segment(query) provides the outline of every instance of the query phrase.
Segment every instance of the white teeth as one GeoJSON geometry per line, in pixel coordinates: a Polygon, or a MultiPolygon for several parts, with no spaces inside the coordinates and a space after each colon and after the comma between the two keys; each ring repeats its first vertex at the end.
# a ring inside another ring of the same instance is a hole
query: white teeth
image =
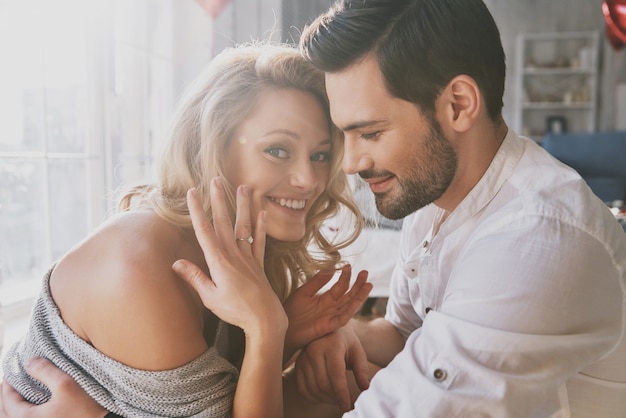
{"type": "Polygon", "coordinates": [[[306,203],[306,200],[284,199],[285,198],[278,199],[272,198],[272,200],[282,206],[287,208],[299,210],[304,208],[306,203]]]}

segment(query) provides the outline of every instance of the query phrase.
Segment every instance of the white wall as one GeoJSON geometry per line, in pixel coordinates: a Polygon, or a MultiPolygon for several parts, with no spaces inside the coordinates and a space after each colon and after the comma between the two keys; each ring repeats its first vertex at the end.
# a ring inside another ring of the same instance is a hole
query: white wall
{"type": "Polygon", "coordinates": [[[227,47],[236,44],[261,39],[271,39],[277,41],[281,39],[282,5],[282,0],[232,0],[214,22],[214,32],[213,49],[215,54],[227,47]]]}
{"type": "Polygon", "coordinates": [[[554,32],[598,30],[602,32],[602,38],[601,60],[598,129],[602,131],[615,129],[618,116],[626,119],[626,114],[618,115],[615,110],[615,93],[616,85],[620,82],[626,82],[626,64],[624,60],[625,49],[618,52],[613,50],[604,35],[605,25],[601,9],[601,0],[485,0],[499,27],[503,44],[507,57],[507,78],[504,100],[504,113],[506,121],[513,122],[513,103],[515,72],[515,42],[518,32],[554,32]]]}

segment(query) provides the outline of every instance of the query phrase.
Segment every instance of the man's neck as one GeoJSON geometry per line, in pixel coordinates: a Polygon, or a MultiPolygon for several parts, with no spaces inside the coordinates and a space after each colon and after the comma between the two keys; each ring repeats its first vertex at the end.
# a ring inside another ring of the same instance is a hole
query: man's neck
{"type": "Polygon", "coordinates": [[[458,162],[457,171],[450,185],[446,191],[439,199],[434,202],[437,206],[451,213],[477,184],[486,172],[498,151],[508,132],[508,128],[503,121],[495,125],[491,122],[482,129],[477,129],[470,133],[464,138],[460,138],[458,142],[457,152],[458,162]]]}

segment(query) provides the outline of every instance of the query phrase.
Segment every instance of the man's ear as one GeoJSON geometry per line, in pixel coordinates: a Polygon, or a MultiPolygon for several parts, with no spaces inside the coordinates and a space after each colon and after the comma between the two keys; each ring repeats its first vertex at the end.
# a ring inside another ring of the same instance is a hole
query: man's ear
{"type": "Polygon", "coordinates": [[[463,132],[468,130],[475,122],[478,117],[482,104],[482,98],[480,90],[474,79],[466,75],[460,75],[453,78],[448,84],[444,90],[445,106],[445,115],[448,125],[458,132],[463,132]]]}

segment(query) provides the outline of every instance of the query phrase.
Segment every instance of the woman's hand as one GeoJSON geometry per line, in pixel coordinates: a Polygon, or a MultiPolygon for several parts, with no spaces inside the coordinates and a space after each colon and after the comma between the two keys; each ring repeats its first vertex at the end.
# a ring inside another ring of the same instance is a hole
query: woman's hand
{"type": "Polygon", "coordinates": [[[279,299],[273,290],[263,270],[266,224],[264,211],[258,216],[253,241],[246,239],[251,236],[250,207],[248,192],[244,185],[237,188],[237,212],[234,229],[228,215],[224,192],[219,181],[214,179],[211,184],[211,196],[213,224],[207,220],[195,190],[189,192],[187,198],[194,230],[208,265],[210,276],[188,261],[177,261],[173,266],[174,270],[198,292],[205,306],[221,319],[242,328],[246,335],[245,352],[233,403],[232,418],[242,418],[252,416],[278,418],[283,417],[282,374],[283,342],[287,326],[287,317],[279,299]]]}
{"type": "Polygon", "coordinates": [[[41,358],[33,358],[26,362],[26,370],[31,376],[40,381],[50,389],[52,396],[48,402],[40,405],[35,405],[26,401],[5,381],[1,383],[0,400],[0,418],[10,418],[14,417],[27,418],[47,418],[51,417],[78,418],[103,418],[108,412],[94,400],[68,375],[57,368],[49,360],[41,358]]]}
{"type": "Polygon", "coordinates": [[[321,272],[293,292],[283,305],[289,319],[289,326],[285,340],[285,357],[289,358],[292,354],[312,341],[325,335],[343,326],[354,316],[373,288],[372,284],[367,282],[367,271],[362,271],[358,273],[355,283],[350,289],[351,265],[345,265],[338,280],[329,290],[319,294],[319,290],[333,277],[334,272],[321,272]]]}
{"type": "Polygon", "coordinates": [[[211,195],[213,224],[206,217],[195,189],[189,191],[187,197],[191,217],[196,236],[204,254],[209,270],[209,277],[197,266],[186,260],[177,260],[172,267],[179,276],[185,280],[197,291],[206,307],[224,321],[242,328],[247,335],[277,330],[287,330],[287,319],[281,304],[265,275],[263,268],[266,228],[265,211],[259,214],[253,236],[250,219],[250,205],[248,192],[246,186],[239,186],[237,190],[237,205],[236,224],[233,226],[227,211],[224,192],[220,179],[213,179],[211,186],[211,195]],[[253,242],[248,242],[246,238],[254,236],[253,242]]]}

